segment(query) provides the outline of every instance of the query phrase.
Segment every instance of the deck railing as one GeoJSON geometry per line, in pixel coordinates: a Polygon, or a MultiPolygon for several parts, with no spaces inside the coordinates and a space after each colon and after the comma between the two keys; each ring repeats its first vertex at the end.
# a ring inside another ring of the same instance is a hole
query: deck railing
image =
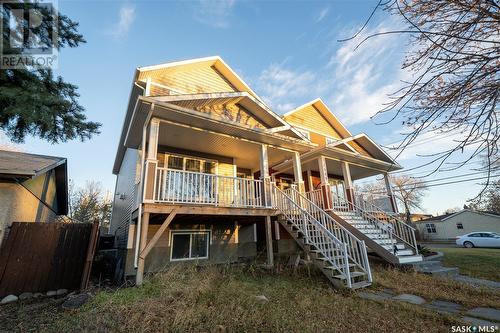
{"type": "Polygon", "coordinates": [[[157,168],[156,175],[154,197],[156,202],[191,204],[198,204],[231,207],[264,207],[265,203],[263,199],[263,181],[236,177],[232,177],[196,172],[184,171],[165,168],[157,168]]]}

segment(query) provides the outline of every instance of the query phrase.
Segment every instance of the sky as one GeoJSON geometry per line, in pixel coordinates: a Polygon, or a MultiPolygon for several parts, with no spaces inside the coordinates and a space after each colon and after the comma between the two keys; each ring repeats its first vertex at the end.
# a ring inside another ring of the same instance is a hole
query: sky
{"type": "MultiPolygon", "coordinates": [[[[401,141],[404,130],[399,122],[382,125],[370,119],[388,100],[388,94],[395,91],[410,74],[401,70],[402,59],[410,46],[403,36],[385,36],[372,39],[356,48],[362,37],[345,42],[337,41],[352,36],[361,27],[378,1],[243,1],[233,0],[211,1],[67,1],[59,0],[58,5],[60,12],[80,24],[79,31],[88,42],[76,48],[61,49],[57,74],[79,87],[80,102],[85,108],[88,119],[102,123],[101,134],[85,142],[75,141],[54,145],[31,137],[16,148],[27,152],[68,157],[69,176],[79,187],[89,180],[100,181],[105,189],[113,192],[116,178],[111,172],[130,92],[134,71],[137,67],[193,58],[219,55],[258,93],[275,112],[282,114],[319,96],[350,130],[354,134],[364,132],[381,145],[390,145],[401,141]]],[[[423,202],[423,211],[432,214],[440,213],[449,208],[461,207],[481,190],[481,186],[473,182],[430,187],[423,202]]],[[[428,161],[420,154],[430,154],[450,147],[454,138],[427,134],[398,156],[398,151],[388,151],[405,169],[411,169],[428,161]]],[[[364,33],[385,31],[398,26],[399,22],[384,13],[377,13],[364,33]]],[[[438,172],[428,177],[429,180],[472,173],[477,161],[470,166],[456,171],[438,172]]],[[[407,171],[413,176],[423,176],[433,170],[433,166],[407,171]]],[[[5,136],[0,138],[0,143],[9,143],[5,136]]]]}

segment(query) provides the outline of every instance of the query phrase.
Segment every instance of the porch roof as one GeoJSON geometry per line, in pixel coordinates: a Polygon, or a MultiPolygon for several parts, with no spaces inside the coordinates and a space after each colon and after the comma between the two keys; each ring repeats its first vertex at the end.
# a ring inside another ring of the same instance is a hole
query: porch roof
{"type": "MultiPolygon", "coordinates": [[[[235,99],[244,100],[248,103],[256,103],[245,93],[235,93],[235,95],[228,94],[206,98],[202,98],[202,94],[193,100],[187,101],[177,96],[151,97],[138,96],[128,127],[125,131],[123,142],[120,146],[112,173],[118,173],[126,148],[137,148],[141,145],[143,125],[152,117],[160,118],[166,124],[177,131],[176,141],[180,148],[196,150],[205,145],[209,153],[214,153],[215,141],[211,139],[214,135],[226,138],[226,141],[233,140],[231,151],[235,151],[234,140],[241,140],[242,145],[239,153],[244,154],[246,145],[260,143],[266,144],[273,148],[302,152],[318,146],[301,138],[277,133],[276,128],[249,128],[238,123],[213,117],[206,113],[197,111],[175,104],[175,102],[188,106],[184,103],[197,103],[210,102],[214,99],[235,99]]],[[[218,149],[224,149],[222,145],[218,149]]]]}
{"type": "MultiPolygon", "coordinates": [[[[303,170],[308,170],[319,171],[317,160],[320,156],[324,156],[327,161],[328,172],[332,174],[340,171],[340,161],[348,162],[351,166],[351,176],[353,180],[360,179],[387,172],[403,169],[396,161],[390,159],[391,162],[385,161],[362,155],[352,150],[342,143],[335,146],[327,146],[314,149],[301,155],[301,162],[303,166],[303,170]]],[[[292,169],[292,161],[288,160],[273,166],[271,168],[277,172],[286,172],[292,169]]]]}

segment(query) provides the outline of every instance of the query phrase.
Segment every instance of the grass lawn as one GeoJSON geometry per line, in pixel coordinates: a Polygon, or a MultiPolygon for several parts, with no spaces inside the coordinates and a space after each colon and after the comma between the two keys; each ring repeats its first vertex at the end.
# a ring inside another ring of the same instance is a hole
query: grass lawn
{"type": "Polygon", "coordinates": [[[450,267],[458,267],[461,274],[462,274],[477,278],[483,278],[500,282],[500,249],[474,248],[469,249],[465,248],[441,248],[436,250],[444,253],[443,264],[450,267]]]}
{"type": "MultiPolygon", "coordinates": [[[[460,324],[458,318],[443,315],[414,305],[391,301],[375,302],[356,297],[355,292],[334,290],[321,274],[312,269],[309,274],[304,267],[297,272],[283,270],[268,272],[256,267],[211,267],[177,266],[166,272],[149,277],[141,288],[125,288],[115,291],[99,291],[89,303],[74,311],[62,311],[55,300],[47,300],[43,303],[18,303],[0,308],[0,331],[73,332],[105,332],[109,331],[148,332],[207,332],[211,331],[232,332],[305,332],[342,331],[365,332],[369,331],[386,332],[448,332],[451,325],[460,324]],[[270,301],[262,304],[256,299],[256,295],[265,295],[270,301]]],[[[400,292],[411,292],[432,299],[453,299],[470,306],[492,306],[500,308],[500,294],[445,281],[435,280],[430,277],[379,267],[374,269],[375,289],[388,287],[400,292]]]]}

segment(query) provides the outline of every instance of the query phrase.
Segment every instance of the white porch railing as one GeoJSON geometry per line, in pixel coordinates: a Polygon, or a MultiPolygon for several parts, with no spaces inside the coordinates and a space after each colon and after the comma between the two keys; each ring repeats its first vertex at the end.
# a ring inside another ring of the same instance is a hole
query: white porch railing
{"type": "Polygon", "coordinates": [[[371,195],[360,195],[356,195],[355,202],[362,208],[366,210],[376,207],[380,212],[380,210],[389,213],[394,213],[394,209],[391,202],[391,198],[389,196],[379,195],[375,196],[371,195]]]}
{"type": "Polygon", "coordinates": [[[317,190],[310,191],[305,193],[306,196],[308,200],[309,200],[319,207],[323,209],[327,209],[326,208],[324,204],[323,191],[322,189],[315,189],[317,190]]]}
{"type": "Polygon", "coordinates": [[[163,168],[157,168],[155,184],[154,199],[157,202],[192,204],[197,204],[232,207],[265,207],[263,196],[263,181],[236,177],[230,177],[197,172],[193,172],[163,168]]]}

